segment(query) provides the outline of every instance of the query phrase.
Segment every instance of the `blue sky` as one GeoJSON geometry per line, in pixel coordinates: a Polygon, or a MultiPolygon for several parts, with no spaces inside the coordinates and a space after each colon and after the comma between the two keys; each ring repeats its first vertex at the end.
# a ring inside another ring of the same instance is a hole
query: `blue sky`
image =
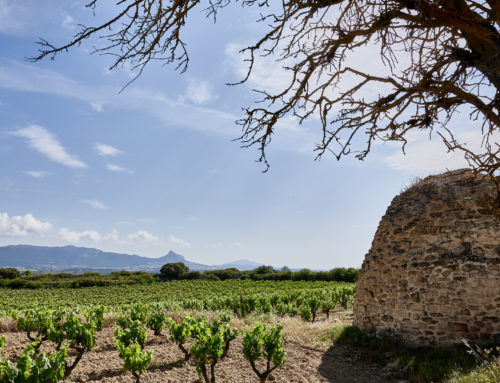
{"type": "MultiPolygon", "coordinates": [[[[411,135],[406,157],[396,145],[379,145],[363,163],[349,157],[339,162],[327,155],[320,161],[314,161],[314,145],[318,140],[319,127],[312,121],[298,128],[293,119],[285,120],[269,148],[270,171],[263,174],[256,149],[241,149],[239,143],[231,141],[241,133],[234,121],[241,116],[241,109],[255,100],[252,88],[276,88],[287,78],[280,66],[265,60],[259,61],[253,76],[245,86],[229,87],[224,83],[239,80],[246,66],[237,49],[260,36],[263,26],[254,22],[258,15],[237,7],[226,8],[215,25],[198,13],[191,19],[185,34],[191,59],[189,69],[183,74],[159,65],[148,66],[143,75],[123,92],[118,93],[134,74],[128,67],[109,72],[110,58],[89,54],[93,40],[54,59],[31,64],[24,59],[37,53],[37,38],[42,36],[52,42],[64,42],[77,31],[77,22],[96,22],[113,10],[113,2],[98,6],[96,20],[80,1],[34,1],[0,0],[0,244],[73,245],[157,257],[173,250],[193,261],[211,264],[247,259],[272,265],[321,269],[344,266],[359,267],[370,245],[379,221],[391,200],[412,178],[465,165],[459,155],[445,155],[442,144],[424,135],[411,135]]],[[[474,126],[465,118],[457,123],[461,137],[473,143],[478,139],[474,126]]]]}

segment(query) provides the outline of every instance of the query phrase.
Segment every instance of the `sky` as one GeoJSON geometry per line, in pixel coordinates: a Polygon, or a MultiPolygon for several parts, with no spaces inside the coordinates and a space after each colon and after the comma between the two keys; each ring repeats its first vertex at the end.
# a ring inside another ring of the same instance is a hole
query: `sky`
{"type": "MultiPolygon", "coordinates": [[[[37,54],[39,36],[56,43],[63,43],[78,31],[78,23],[95,23],[113,12],[114,2],[99,2],[95,18],[82,1],[0,0],[0,246],[19,244],[54,246],[76,245],[151,257],[162,256],[172,250],[195,262],[217,264],[244,259],[280,267],[327,269],[338,267],[360,267],[381,219],[392,199],[413,179],[449,169],[464,167],[465,163],[459,154],[446,154],[443,144],[425,134],[412,134],[404,156],[399,146],[391,144],[377,145],[364,162],[350,157],[340,161],[327,155],[317,162],[313,151],[319,139],[319,127],[314,121],[299,127],[293,119],[283,121],[268,150],[269,172],[263,173],[256,148],[242,149],[236,140],[241,131],[234,121],[243,116],[241,109],[257,99],[252,89],[277,89],[287,77],[280,65],[265,59],[258,61],[253,76],[243,85],[228,87],[226,83],[240,80],[246,65],[237,49],[259,38],[265,26],[256,23],[257,14],[236,6],[224,9],[215,24],[199,13],[190,19],[184,33],[190,56],[189,70],[181,74],[172,67],[155,64],[148,66],[141,77],[120,93],[121,88],[135,75],[129,65],[110,72],[111,58],[90,53],[96,39],[55,58],[31,64],[26,58],[37,54]]],[[[461,137],[471,142],[478,141],[477,127],[464,117],[455,128],[461,137]]],[[[367,57],[357,57],[358,64],[365,65],[367,57]]]]}

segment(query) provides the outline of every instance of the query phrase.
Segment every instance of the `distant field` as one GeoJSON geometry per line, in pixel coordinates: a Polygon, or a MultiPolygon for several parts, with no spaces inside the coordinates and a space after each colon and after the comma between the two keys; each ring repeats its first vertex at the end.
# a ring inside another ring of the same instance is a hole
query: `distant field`
{"type": "MultiPolygon", "coordinates": [[[[97,305],[105,305],[109,311],[121,311],[123,306],[139,303],[148,304],[160,304],[168,309],[188,309],[214,311],[223,310],[241,311],[241,302],[245,311],[265,312],[276,312],[282,314],[301,315],[297,310],[305,301],[315,297],[320,302],[331,302],[335,306],[345,305],[353,300],[354,294],[354,284],[342,282],[310,281],[260,281],[242,280],[208,281],[194,280],[196,281],[182,281],[160,282],[149,284],[96,287],[73,289],[0,289],[0,316],[7,316],[10,310],[23,310],[37,306],[49,309],[68,307],[87,307],[97,305]]],[[[318,306],[318,312],[322,309],[318,306]]]]}

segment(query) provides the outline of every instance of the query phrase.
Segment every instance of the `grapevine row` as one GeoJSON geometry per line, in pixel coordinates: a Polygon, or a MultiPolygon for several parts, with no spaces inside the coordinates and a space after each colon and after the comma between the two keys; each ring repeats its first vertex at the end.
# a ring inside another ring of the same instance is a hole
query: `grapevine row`
{"type": "MultiPolygon", "coordinates": [[[[55,383],[68,377],[82,358],[84,353],[93,349],[96,333],[103,328],[105,307],[100,307],[80,312],[71,312],[67,310],[53,310],[33,309],[21,313],[17,312],[11,313],[16,322],[18,330],[23,331],[31,342],[17,359],[16,363],[0,358],[0,383],[55,383]],[[75,350],[76,355],[71,362],[68,358],[67,348],[75,350]],[[54,346],[50,352],[43,351],[41,346],[45,343],[45,351],[49,346],[48,342],[54,346]]],[[[146,372],[152,361],[154,351],[145,349],[147,338],[147,328],[152,329],[157,336],[162,335],[162,331],[168,328],[171,341],[177,344],[184,357],[184,361],[193,360],[198,374],[205,383],[215,383],[215,367],[226,357],[231,343],[240,332],[230,327],[230,319],[228,315],[221,315],[218,320],[209,321],[203,317],[195,318],[189,315],[179,322],[169,318],[160,306],[149,307],[142,304],[137,304],[132,306],[118,318],[118,325],[115,329],[115,343],[118,354],[123,361],[123,370],[132,373],[138,383],[142,374],[146,372]]],[[[261,382],[265,382],[272,371],[285,363],[284,338],[281,325],[271,328],[257,322],[252,331],[245,328],[242,332],[243,354],[261,382]],[[256,361],[263,358],[265,367],[259,370],[256,361]]],[[[4,345],[5,337],[0,337],[0,353],[4,345]]]]}
{"type": "Polygon", "coordinates": [[[231,280],[222,282],[192,281],[178,281],[166,283],[136,286],[122,286],[103,288],[88,288],[77,290],[23,290],[19,293],[15,290],[0,289],[0,316],[6,316],[9,311],[17,308],[23,310],[36,306],[50,309],[62,307],[73,307],[74,302],[79,302],[84,308],[102,304],[107,306],[112,312],[121,312],[137,302],[142,302],[150,304],[159,303],[167,310],[172,311],[184,310],[209,311],[228,310],[241,317],[253,313],[267,313],[272,312],[278,315],[300,316],[307,320],[314,321],[318,313],[322,312],[327,316],[336,307],[341,306],[346,307],[354,298],[354,285],[348,283],[326,282],[310,282],[238,281],[231,280]]]}

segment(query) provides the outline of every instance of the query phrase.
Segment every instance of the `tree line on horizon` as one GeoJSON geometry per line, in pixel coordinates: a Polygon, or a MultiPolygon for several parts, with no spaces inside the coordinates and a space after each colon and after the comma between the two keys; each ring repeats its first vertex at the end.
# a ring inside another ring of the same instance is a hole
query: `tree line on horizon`
{"type": "Polygon", "coordinates": [[[168,263],[162,266],[160,270],[160,277],[164,280],[191,280],[195,279],[212,280],[242,279],[261,280],[286,280],[309,281],[326,281],[349,282],[353,283],[357,281],[359,270],[355,268],[334,268],[329,271],[312,271],[306,268],[296,271],[292,271],[286,266],[278,270],[270,266],[263,265],[251,270],[247,270],[243,271],[236,268],[231,268],[201,271],[190,271],[188,266],[181,262],[175,263],[168,263]]]}
{"type": "Polygon", "coordinates": [[[15,268],[0,268],[0,287],[9,288],[28,288],[32,289],[43,288],[77,288],[99,286],[146,284],[163,281],[178,280],[211,280],[215,281],[233,279],[268,280],[319,281],[356,282],[359,272],[357,268],[334,268],[329,271],[312,271],[308,269],[293,271],[286,266],[278,270],[270,266],[260,266],[252,270],[241,270],[234,268],[201,271],[192,271],[182,262],[164,264],[158,274],[138,271],[133,272],[125,270],[104,274],[96,272],[88,272],[77,274],[64,272],[60,273],[43,273],[35,274],[28,270],[22,272],[15,268]]]}

